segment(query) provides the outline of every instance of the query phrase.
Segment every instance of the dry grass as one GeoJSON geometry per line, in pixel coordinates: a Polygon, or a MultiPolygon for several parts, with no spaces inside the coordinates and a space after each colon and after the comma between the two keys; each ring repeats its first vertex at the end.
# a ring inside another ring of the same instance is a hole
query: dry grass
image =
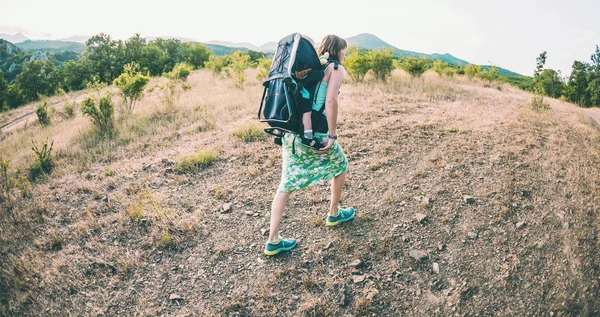
{"type": "MultiPolygon", "coordinates": [[[[195,71],[188,80],[191,89],[184,91],[171,112],[166,111],[156,91],[147,93],[130,118],[117,120],[117,135],[103,139],[92,133],[87,118],[58,119],[45,128],[23,122],[2,131],[1,156],[11,160],[10,176],[32,164],[31,139],[38,144],[47,137],[55,141],[56,167],[46,180],[31,185],[25,198],[14,188],[15,209],[0,213],[0,315],[174,315],[330,316],[357,315],[468,315],[519,314],[595,315],[600,311],[597,299],[598,285],[592,277],[597,276],[600,173],[600,136],[580,108],[548,97],[551,110],[536,113],[528,105],[531,95],[505,85],[501,90],[458,76],[448,81],[430,72],[415,80],[398,70],[388,83],[344,83],[340,97],[339,138],[351,164],[341,205],[357,208],[357,219],[334,229],[323,227],[329,193],[327,183],[293,194],[282,222],[282,235],[300,238],[296,251],[276,258],[263,258],[264,229],[268,228],[270,204],[281,173],[280,148],[263,140],[262,127],[254,118],[263,87],[249,70],[244,90],[236,89],[232,80],[217,78],[207,71],[195,71]],[[430,259],[414,266],[407,254],[410,249],[427,250],[430,259]],[[431,220],[421,225],[413,221],[415,212],[427,213],[431,220]],[[439,263],[442,274],[431,273],[431,262],[439,263]],[[474,196],[475,204],[464,204],[464,195],[474,196]],[[348,265],[357,258],[364,262],[356,269],[348,265]],[[355,276],[365,276],[365,281],[354,283],[355,276]],[[221,209],[224,203],[232,204],[228,212],[221,209]],[[184,300],[168,299],[175,292],[184,300]],[[431,203],[414,197],[432,197],[431,203]],[[517,229],[519,221],[528,224],[517,229]]],[[[34,104],[3,115],[4,121],[33,109],[34,104]]],[[[63,110],[65,100],[54,97],[58,112],[63,110]]],[[[150,87],[163,84],[165,79],[153,78],[150,87]]],[[[85,91],[69,98],[76,101],[85,97],[85,91]]]]}

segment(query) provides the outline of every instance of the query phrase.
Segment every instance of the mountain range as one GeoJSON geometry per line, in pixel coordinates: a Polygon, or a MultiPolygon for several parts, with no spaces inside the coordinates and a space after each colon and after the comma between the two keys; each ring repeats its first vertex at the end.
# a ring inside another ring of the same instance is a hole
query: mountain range
{"type": "MultiPolygon", "coordinates": [[[[427,54],[400,49],[384,41],[375,35],[366,33],[363,33],[346,39],[349,46],[356,46],[364,50],[375,49],[390,49],[396,57],[414,57],[427,58],[444,61],[454,65],[465,66],[469,64],[469,62],[454,56],[448,53],[438,54],[440,53],[427,54]]],[[[91,36],[77,35],[58,40],[31,40],[20,33],[12,35],[8,34],[0,33],[0,38],[16,44],[17,47],[27,51],[34,51],[38,50],[47,51],[56,51],[65,50],[72,51],[80,53],[86,50],[85,43],[91,36]]],[[[233,51],[238,50],[246,51],[249,50],[258,51],[266,53],[274,53],[277,46],[277,42],[271,42],[258,46],[245,42],[239,43],[224,41],[214,40],[202,43],[217,56],[228,54],[233,51]]],[[[499,74],[510,77],[522,75],[506,69],[498,67],[499,74]]],[[[163,38],[173,38],[185,42],[195,41],[193,39],[173,36],[160,36],[163,38]]],[[[152,36],[145,38],[150,41],[159,37],[152,36]]],[[[491,65],[482,65],[484,69],[488,69],[492,67],[491,65]]]]}

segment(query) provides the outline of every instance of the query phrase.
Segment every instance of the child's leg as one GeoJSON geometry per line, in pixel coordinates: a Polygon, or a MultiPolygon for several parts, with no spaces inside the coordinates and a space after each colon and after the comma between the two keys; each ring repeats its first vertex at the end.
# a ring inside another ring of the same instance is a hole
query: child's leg
{"type": "Polygon", "coordinates": [[[304,127],[304,137],[308,139],[313,139],[314,135],[313,136],[312,126],[311,115],[311,111],[304,113],[302,117],[302,123],[304,127]]]}

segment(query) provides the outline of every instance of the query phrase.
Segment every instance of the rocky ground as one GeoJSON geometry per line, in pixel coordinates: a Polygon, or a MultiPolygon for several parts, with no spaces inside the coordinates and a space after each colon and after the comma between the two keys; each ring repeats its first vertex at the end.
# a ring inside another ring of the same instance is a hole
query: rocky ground
{"type": "MultiPolygon", "coordinates": [[[[89,143],[85,133],[59,136],[72,122],[57,123],[52,131],[60,141],[55,171],[46,180],[33,184],[32,196],[20,199],[12,211],[2,211],[0,235],[0,315],[157,316],[484,316],[491,315],[600,316],[600,260],[598,234],[600,227],[600,135],[586,114],[574,105],[550,99],[551,111],[535,112],[528,105],[531,95],[506,85],[500,89],[462,78],[441,79],[431,72],[414,81],[398,71],[388,83],[344,83],[340,97],[339,141],[348,156],[350,166],[341,204],[357,208],[356,220],[331,229],[324,226],[329,194],[328,183],[317,185],[293,194],[282,222],[282,235],[297,238],[300,244],[292,252],[274,257],[263,256],[270,206],[281,172],[280,149],[267,138],[244,142],[234,133],[252,126],[262,90],[258,81],[252,80],[242,90],[201,70],[190,77],[191,89],[181,97],[176,116],[153,114],[158,99],[150,93],[138,108],[139,118],[126,125],[128,141],[89,143]],[[178,172],[183,158],[208,148],[218,154],[214,164],[191,172],[178,172]]],[[[3,139],[3,153],[24,165],[27,161],[17,149],[20,143],[12,140],[25,133],[16,129],[3,139]]]]}

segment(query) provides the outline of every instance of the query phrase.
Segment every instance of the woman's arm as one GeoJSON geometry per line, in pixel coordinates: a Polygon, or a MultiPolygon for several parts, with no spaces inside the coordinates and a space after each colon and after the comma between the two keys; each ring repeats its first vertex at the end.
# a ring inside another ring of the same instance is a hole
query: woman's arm
{"type": "MultiPolygon", "coordinates": [[[[326,98],[325,111],[328,124],[329,135],[336,135],[337,133],[338,102],[338,93],[345,73],[345,69],[340,64],[337,70],[332,67],[331,74],[329,80],[326,94],[326,98]]],[[[320,151],[326,151],[334,144],[334,140],[328,138],[327,141],[326,147],[320,151]]]]}

